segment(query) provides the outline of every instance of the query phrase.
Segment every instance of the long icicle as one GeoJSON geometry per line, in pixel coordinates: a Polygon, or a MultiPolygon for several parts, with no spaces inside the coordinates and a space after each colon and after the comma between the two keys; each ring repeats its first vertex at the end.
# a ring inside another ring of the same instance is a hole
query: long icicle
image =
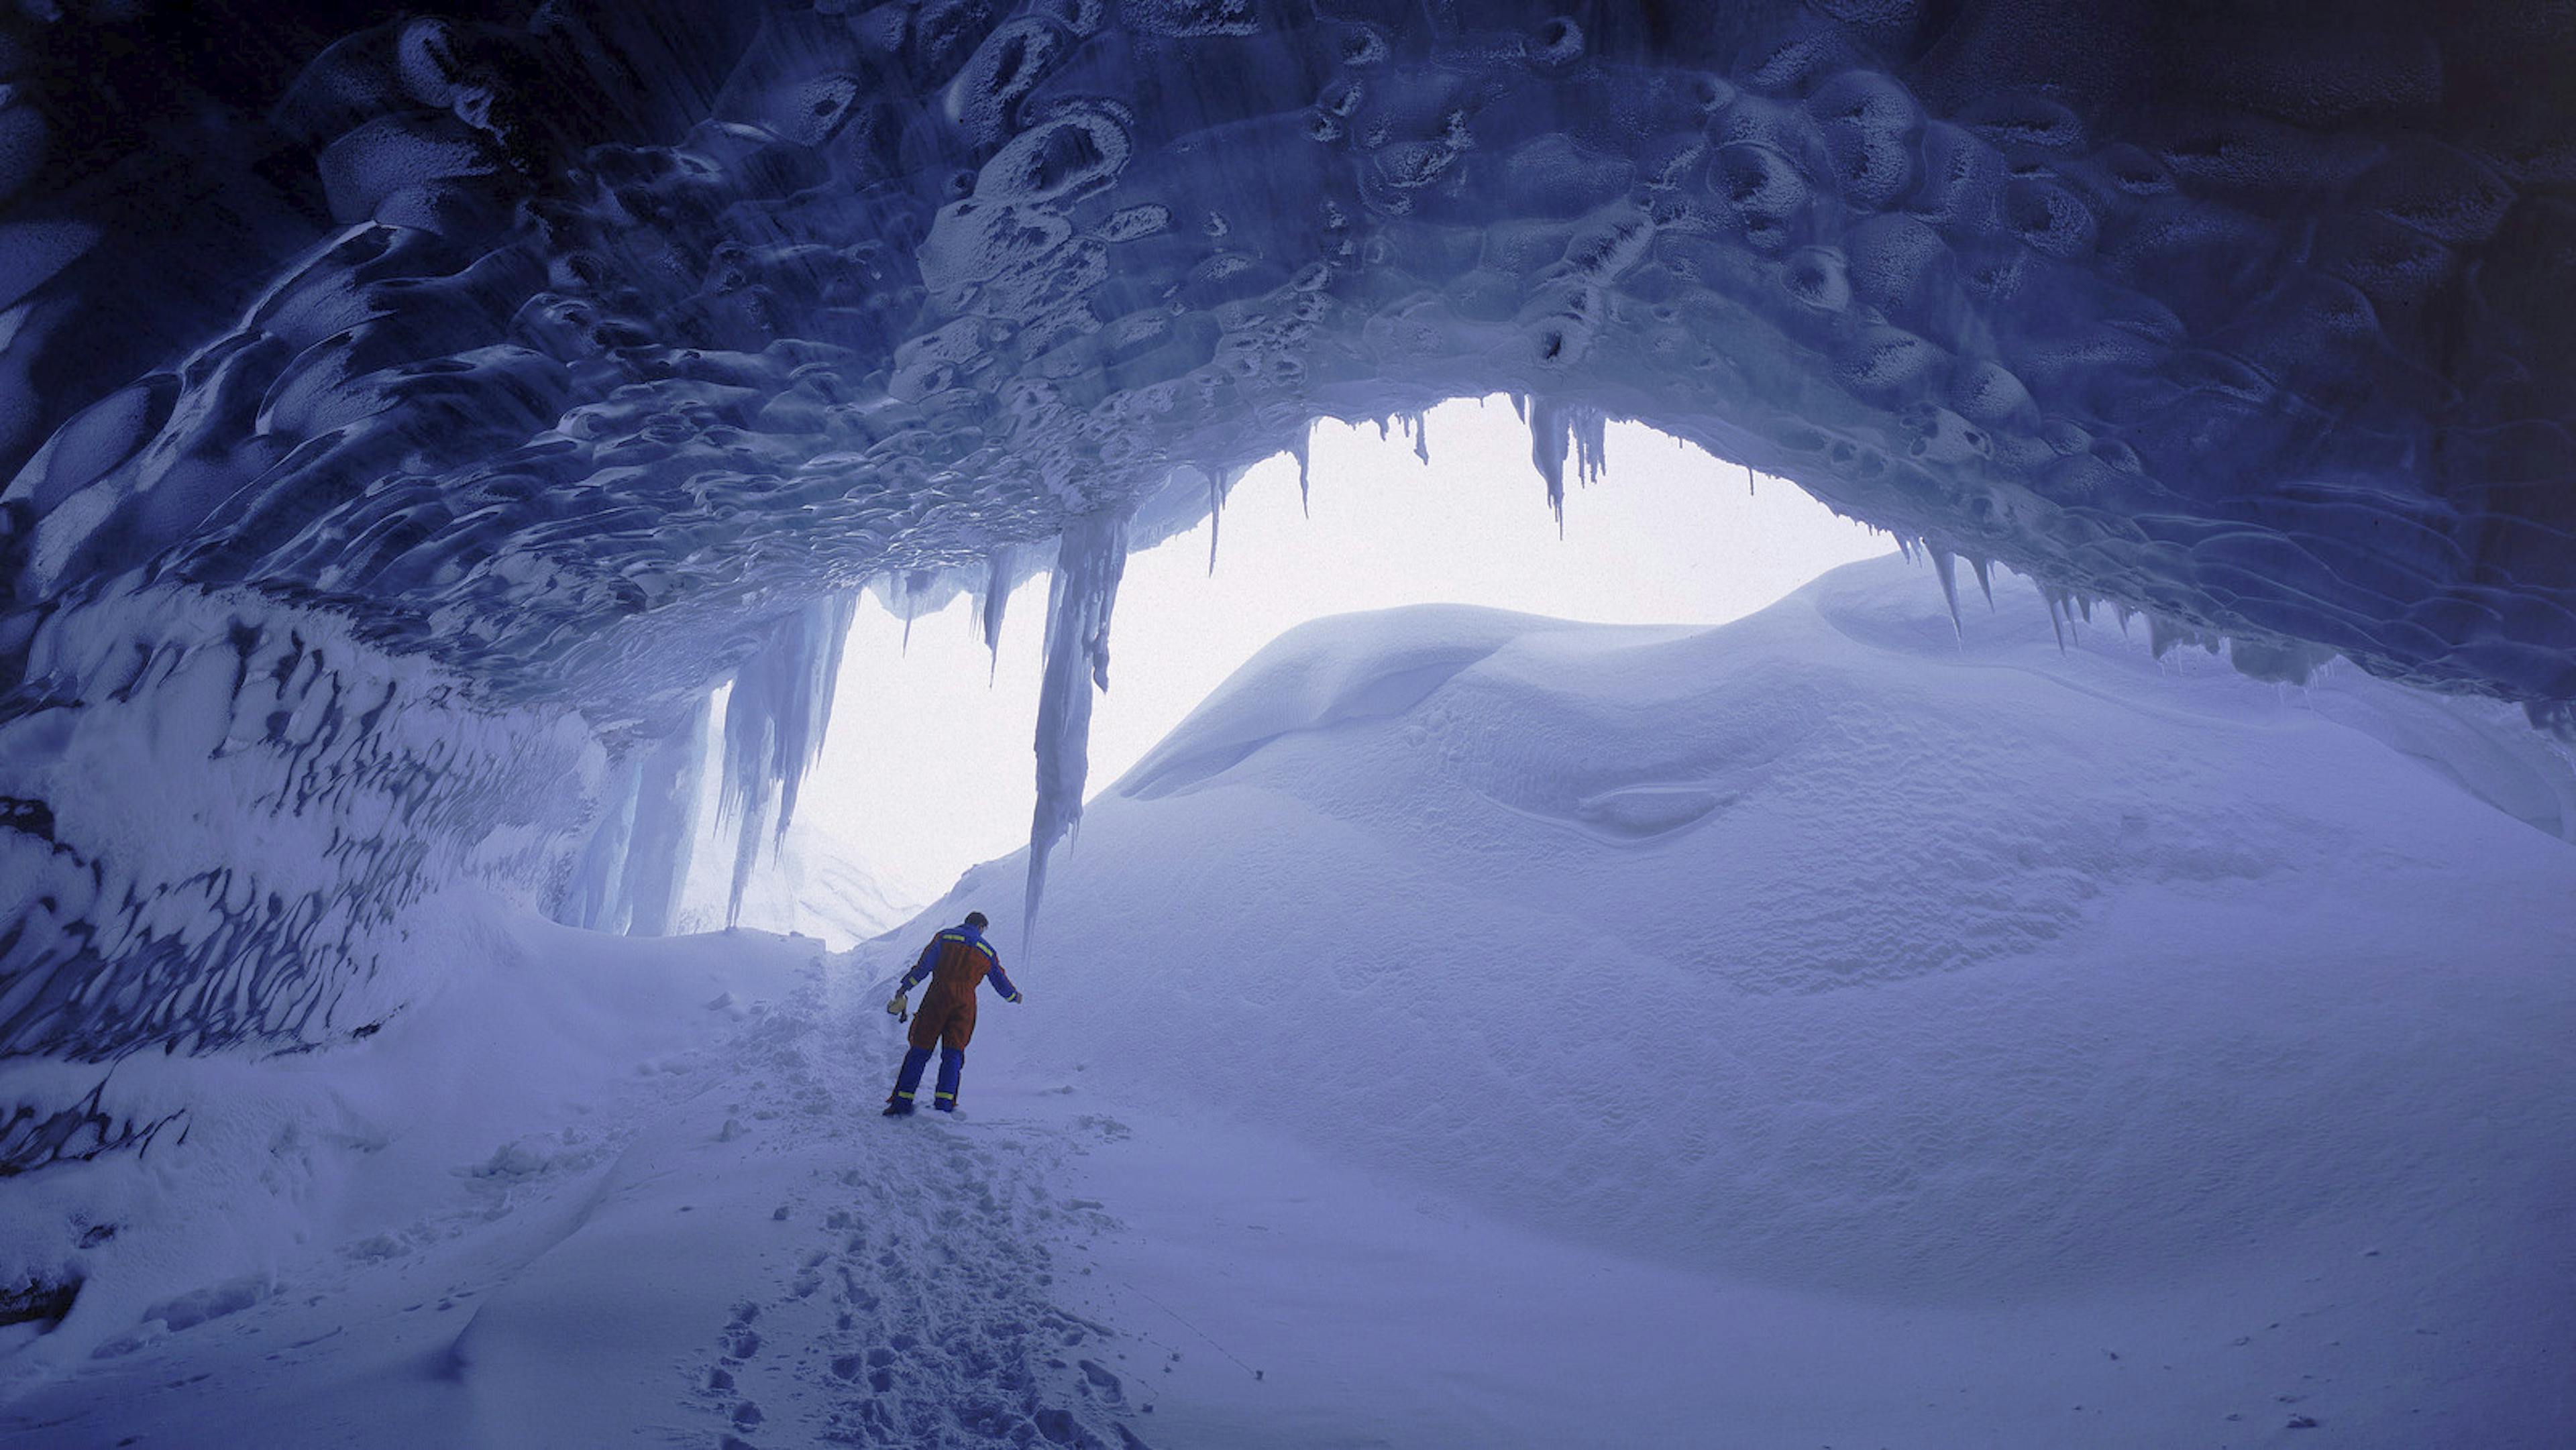
{"type": "Polygon", "coordinates": [[[1210,488],[1210,547],[1207,573],[1212,577],[1215,571],[1222,512],[1234,486],[1239,483],[1248,470],[1242,467],[1227,467],[1207,471],[1210,488]]]}
{"type": "Polygon", "coordinates": [[[1545,486],[1546,498],[1562,537],[1565,524],[1564,497],[1564,467],[1571,443],[1571,426],[1565,409],[1551,399],[1534,396],[1527,401],[1524,414],[1531,440],[1531,459],[1545,486]]]}
{"type": "Polygon", "coordinates": [[[698,820],[699,787],[709,731],[712,697],[710,692],[687,711],[678,730],[657,746],[641,763],[635,826],[627,855],[621,889],[626,915],[624,930],[636,936],[668,936],[674,925],[698,820]]]}
{"type": "Polygon", "coordinates": [[[1070,519],[1061,539],[1051,583],[1035,748],[1037,760],[1037,800],[1033,816],[1024,909],[1022,951],[1026,952],[1042,898],[1050,852],[1080,820],[1088,767],[1087,746],[1095,689],[1107,689],[1109,623],[1127,552],[1127,514],[1122,510],[1106,510],[1070,519]]]}
{"type": "Polygon", "coordinates": [[[1311,460],[1312,424],[1311,420],[1290,446],[1290,451],[1297,462],[1302,514],[1311,519],[1311,460]]]}
{"type": "Polygon", "coordinates": [[[989,673],[998,674],[998,649],[1010,590],[1014,556],[1013,545],[1003,544],[995,547],[987,557],[987,575],[981,607],[981,631],[990,659],[989,673]]]}
{"type": "Polygon", "coordinates": [[[1607,415],[1595,408],[1579,407],[1571,410],[1568,429],[1574,445],[1579,480],[1587,487],[1600,481],[1606,472],[1606,433],[1607,415]]]}
{"type": "Polygon", "coordinates": [[[1954,636],[1964,642],[1964,629],[1961,620],[1954,556],[1948,548],[1937,545],[1927,545],[1954,627],[1954,636]]]}
{"type": "Polygon", "coordinates": [[[760,647],[738,669],[728,700],[724,730],[723,775],[719,795],[720,819],[739,821],[728,906],[728,925],[737,922],[765,829],[779,843],[792,820],[802,776],[817,758],[829,721],[832,699],[847,632],[855,613],[856,594],[844,593],[817,600],[774,621],[760,647]]]}

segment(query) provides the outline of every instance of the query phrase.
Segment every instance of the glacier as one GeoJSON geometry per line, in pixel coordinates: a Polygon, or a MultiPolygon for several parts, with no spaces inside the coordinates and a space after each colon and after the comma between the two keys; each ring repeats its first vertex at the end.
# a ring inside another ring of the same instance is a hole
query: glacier
{"type": "MultiPolygon", "coordinates": [[[[1024,930],[1085,805],[1091,693],[1106,685],[1120,562],[1220,510],[1230,482],[1328,418],[1404,424],[1448,398],[1510,395],[1528,422],[1535,508],[1600,472],[1606,421],[1631,418],[1807,491],[1928,558],[1959,643],[1964,560],[1988,599],[2030,578],[2060,647],[2137,618],[2157,655],[2207,646],[2252,679],[2305,688],[2341,669],[2521,712],[2528,742],[2424,726],[2420,752],[2561,836],[2572,817],[2518,762],[2576,736],[2576,22],[2553,9],[2347,0],[2294,13],[2121,1],[1519,5],[1322,0],[923,0],[881,4],[463,0],[429,7],[141,3],[26,6],[0,20],[0,1126],[0,1178],[33,1182],[183,1142],[205,1110],[161,1069],[348,1053],[438,1002],[497,915],[649,936],[682,926],[710,753],[730,848],[724,914],[739,920],[794,824],[856,598],[869,591],[913,614],[969,592],[992,645],[1014,583],[1050,573],[1036,809],[1018,891],[1024,930]]],[[[1652,790],[1598,806],[1640,831],[1698,799],[1652,790]]],[[[33,1254],[58,1284],[77,1248],[33,1254]]]]}

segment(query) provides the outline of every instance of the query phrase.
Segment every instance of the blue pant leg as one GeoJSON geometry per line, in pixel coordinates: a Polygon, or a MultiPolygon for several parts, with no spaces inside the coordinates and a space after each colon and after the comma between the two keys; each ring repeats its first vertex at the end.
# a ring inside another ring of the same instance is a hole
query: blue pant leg
{"type": "Polygon", "coordinates": [[[910,1048],[905,1057],[893,1095],[896,1100],[908,1104],[913,1101],[931,1055],[929,1048],[910,1048]]]}
{"type": "Polygon", "coordinates": [[[955,1106],[964,1057],[962,1049],[943,1046],[940,1052],[940,1065],[934,1106],[944,1109],[951,1109],[955,1106]]]}

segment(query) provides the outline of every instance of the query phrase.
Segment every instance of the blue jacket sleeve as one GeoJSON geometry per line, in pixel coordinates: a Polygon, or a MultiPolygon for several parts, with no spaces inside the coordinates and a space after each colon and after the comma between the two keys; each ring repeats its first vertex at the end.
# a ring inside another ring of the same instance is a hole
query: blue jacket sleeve
{"type": "Polygon", "coordinates": [[[1005,1000],[1017,1003],[1021,999],[1021,995],[1004,972],[997,961],[988,971],[987,980],[1005,1000]]]}
{"type": "Polygon", "coordinates": [[[927,945],[914,965],[899,984],[899,992],[909,992],[932,974],[939,947],[939,938],[935,938],[927,945]]]}

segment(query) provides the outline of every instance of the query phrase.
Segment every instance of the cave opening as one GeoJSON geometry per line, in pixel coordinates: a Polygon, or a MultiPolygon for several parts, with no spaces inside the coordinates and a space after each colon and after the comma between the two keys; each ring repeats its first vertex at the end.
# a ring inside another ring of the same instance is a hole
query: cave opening
{"type": "MultiPolygon", "coordinates": [[[[1421,604],[1461,604],[1601,623],[1714,627],[1758,610],[1831,567],[1894,549],[1892,541],[1828,510],[1791,484],[1755,477],[1637,424],[1612,425],[1606,446],[1624,462],[1571,502],[1573,523],[1551,523],[1526,423],[1506,397],[1448,403],[1419,417],[1318,426],[1301,463],[1281,454],[1236,477],[1206,521],[1129,553],[1111,632],[1114,686],[1098,694],[1086,748],[1093,792],[1109,787],[1265,644],[1311,618],[1421,604]]],[[[908,595],[898,577],[870,588],[857,608],[840,665],[829,732],[800,788],[798,824],[755,867],[741,926],[806,932],[844,949],[939,896],[966,868],[1025,846],[1036,793],[1030,774],[1047,581],[1042,573],[1016,585],[998,645],[985,640],[978,594],[908,595]]],[[[718,696],[679,931],[726,925],[739,819],[725,818],[714,795],[724,704],[718,696]]]]}
{"type": "Polygon", "coordinates": [[[2316,1428],[2344,1443],[2557,1446],[2569,1401],[2576,705],[2576,22],[2562,6],[2330,5],[1313,0],[443,0],[425,7],[66,0],[0,14],[0,1309],[0,1435],[49,1446],[894,1445],[2238,1444],[2316,1428]],[[1896,546],[1667,624],[1596,611],[1652,557],[1722,566],[1747,530],[1652,498],[1723,457],[1783,483],[1757,502],[1868,521],[1896,546]],[[1021,974],[974,1041],[961,1119],[880,1122],[910,954],[972,908],[1021,974]],[[1436,523],[1337,504],[1336,420],[1389,420],[1474,475],[1436,523]],[[1559,603],[1517,562],[1470,608],[1326,582],[1427,585],[1488,522],[1567,572],[1559,603]],[[834,877],[824,922],[797,829],[835,821],[914,879],[834,877]]]}

